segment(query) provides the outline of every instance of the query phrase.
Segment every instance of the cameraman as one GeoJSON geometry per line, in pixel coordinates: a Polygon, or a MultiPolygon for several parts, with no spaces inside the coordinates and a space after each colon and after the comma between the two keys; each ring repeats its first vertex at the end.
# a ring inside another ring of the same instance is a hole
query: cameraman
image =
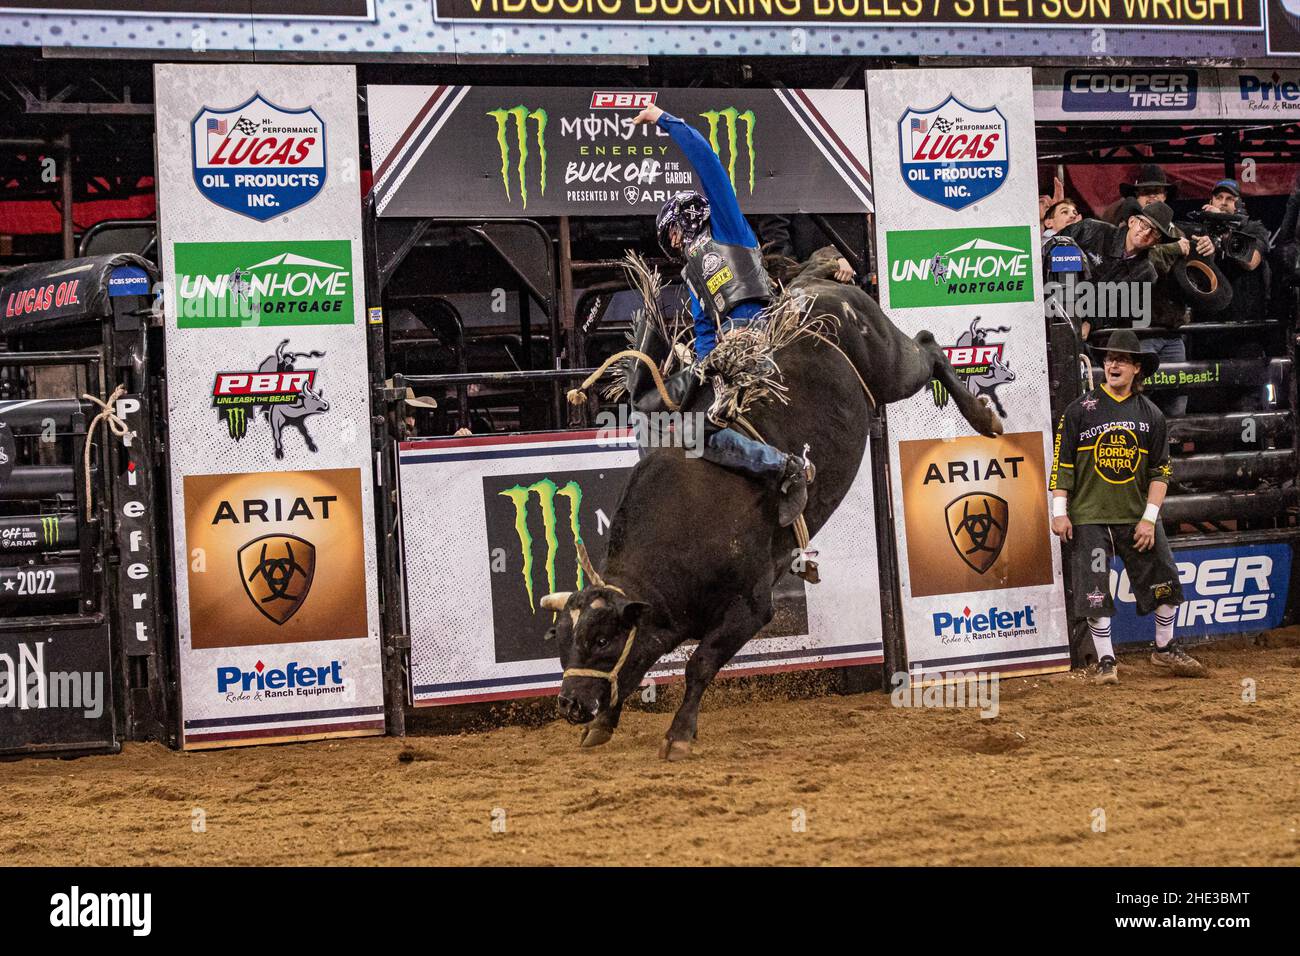
{"type": "Polygon", "coordinates": [[[1223,321],[1253,321],[1266,314],[1269,274],[1266,258],[1270,245],[1269,231],[1261,224],[1250,220],[1243,207],[1239,185],[1234,179],[1224,179],[1215,184],[1208,202],[1199,210],[1189,214],[1188,219],[1193,232],[1210,236],[1214,244],[1216,261],[1233,288],[1232,300],[1225,314],[1215,317],[1223,321]]]}

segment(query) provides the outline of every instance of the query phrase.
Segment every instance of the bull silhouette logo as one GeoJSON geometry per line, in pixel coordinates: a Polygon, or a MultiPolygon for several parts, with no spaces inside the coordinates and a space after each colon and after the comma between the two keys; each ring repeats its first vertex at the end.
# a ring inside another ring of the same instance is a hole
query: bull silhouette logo
{"type": "MultiPolygon", "coordinates": [[[[511,501],[514,509],[514,525],[522,554],[522,574],[530,608],[536,613],[537,593],[534,580],[534,538],[528,522],[532,502],[536,501],[539,507],[543,538],[545,545],[543,569],[547,589],[540,594],[553,593],[569,585],[559,585],[557,577],[557,562],[561,534],[567,532],[571,537],[575,551],[581,541],[580,512],[583,492],[579,484],[572,480],[561,486],[549,478],[543,478],[527,486],[518,484],[497,493],[511,501]],[[562,531],[557,517],[556,498],[566,499],[568,506],[567,527],[562,531]]],[[[584,586],[584,576],[581,566],[575,563],[575,589],[581,590],[584,586]]]]}
{"type": "Polygon", "coordinates": [[[951,501],[945,509],[945,518],[950,540],[962,560],[977,573],[984,574],[997,561],[1005,543],[1009,519],[1009,507],[1007,501],[997,495],[985,492],[970,492],[951,501]]]}
{"type": "MultiPolygon", "coordinates": [[[[998,394],[997,388],[1016,380],[1016,375],[1004,358],[1004,343],[987,341],[990,335],[1010,332],[1010,326],[979,328],[980,316],[976,316],[970,324],[968,331],[961,334],[954,346],[944,347],[944,352],[954,370],[969,392],[978,398],[983,396],[990,400],[999,416],[1006,419],[1007,414],[998,394]]],[[[933,398],[937,407],[945,407],[950,397],[946,388],[936,379],[931,382],[933,398]]]]}
{"type": "Polygon", "coordinates": [[[501,163],[500,172],[507,199],[512,201],[511,180],[516,181],[518,194],[525,210],[528,204],[529,121],[533,123],[539,164],[537,179],[541,194],[544,197],[547,180],[547,160],[546,131],[548,116],[546,109],[530,109],[522,104],[511,108],[496,108],[485,113],[496,123],[496,137],[501,163]]]}
{"type": "Polygon", "coordinates": [[[238,551],[238,564],[245,593],[258,611],[277,625],[283,625],[301,608],[307,597],[314,577],[316,550],[312,543],[296,536],[285,534],[268,534],[247,543],[238,551]]]}

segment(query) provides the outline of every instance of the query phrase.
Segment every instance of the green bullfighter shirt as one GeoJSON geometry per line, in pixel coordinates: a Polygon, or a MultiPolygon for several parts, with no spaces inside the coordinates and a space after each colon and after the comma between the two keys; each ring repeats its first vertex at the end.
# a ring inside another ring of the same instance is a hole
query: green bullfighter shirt
{"type": "Polygon", "coordinates": [[[1141,519],[1145,506],[1151,481],[1170,482],[1172,477],[1165,416],[1147,397],[1134,393],[1118,401],[1103,383],[1098,390],[1084,394],[1067,407],[1056,430],[1050,488],[1070,492],[1068,513],[1073,524],[1134,524],[1141,519]]]}

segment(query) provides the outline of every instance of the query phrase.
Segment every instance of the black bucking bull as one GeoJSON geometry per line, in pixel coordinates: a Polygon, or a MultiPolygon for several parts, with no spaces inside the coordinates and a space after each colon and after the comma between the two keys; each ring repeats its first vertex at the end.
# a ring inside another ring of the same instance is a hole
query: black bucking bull
{"type": "MultiPolygon", "coordinates": [[[[682,448],[659,448],[644,456],[632,471],[610,526],[607,553],[600,584],[546,596],[542,605],[558,613],[554,630],[564,674],[557,704],[562,715],[575,724],[586,724],[580,745],[595,746],[610,740],[626,701],[660,657],[687,641],[699,641],[685,668],[686,691],[659,752],[669,761],[686,757],[696,736],[698,711],[704,691],[719,670],[773,617],[773,586],[791,568],[795,542],[791,529],[778,526],[776,496],[750,479],[685,454],[682,448]]],[[[812,336],[802,337],[778,355],[789,404],[769,402],[747,416],[770,444],[790,450],[809,444],[818,469],[803,513],[811,536],[826,523],[855,480],[868,438],[870,407],[859,374],[877,402],[889,403],[911,396],[936,378],[947,387],[964,418],[985,436],[1001,433],[1001,422],[989,407],[963,385],[929,331],[907,338],[862,289],[804,276],[794,286],[815,298],[812,315],[825,316],[844,355],[812,336]]],[[[700,397],[687,410],[702,411],[700,397]]]]}

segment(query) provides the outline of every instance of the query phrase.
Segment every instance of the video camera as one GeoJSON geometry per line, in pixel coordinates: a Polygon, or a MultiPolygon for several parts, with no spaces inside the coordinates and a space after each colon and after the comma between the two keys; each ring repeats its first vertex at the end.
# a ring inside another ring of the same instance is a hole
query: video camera
{"type": "Polygon", "coordinates": [[[1220,213],[1197,210],[1188,214],[1187,220],[1191,225],[1188,235],[1193,241],[1201,235],[1209,236],[1214,243],[1217,255],[1220,259],[1230,261],[1242,266],[1248,265],[1254,245],[1254,239],[1242,229],[1250,219],[1245,213],[1220,213]]]}

